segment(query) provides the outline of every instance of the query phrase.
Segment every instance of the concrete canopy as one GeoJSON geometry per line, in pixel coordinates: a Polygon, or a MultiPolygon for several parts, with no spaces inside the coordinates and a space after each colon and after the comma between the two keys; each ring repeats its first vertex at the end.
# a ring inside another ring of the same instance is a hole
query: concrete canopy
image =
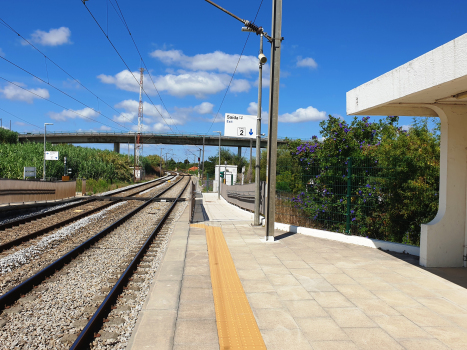
{"type": "Polygon", "coordinates": [[[467,253],[466,197],[467,187],[467,33],[389,72],[347,92],[347,115],[437,116],[441,120],[440,177],[439,211],[435,219],[426,225],[422,225],[420,247],[420,264],[429,267],[464,267],[467,253]]]}

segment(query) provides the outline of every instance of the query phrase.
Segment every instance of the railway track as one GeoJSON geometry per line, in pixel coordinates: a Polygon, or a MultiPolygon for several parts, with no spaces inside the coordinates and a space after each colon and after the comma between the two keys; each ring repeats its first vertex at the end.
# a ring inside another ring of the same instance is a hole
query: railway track
{"type": "MultiPolygon", "coordinates": [[[[69,224],[82,218],[104,209],[114,204],[110,201],[99,201],[99,196],[72,205],[56,209],[49,212],[42,213],[13,221],[0,225],[0,259],[2,252],[29,240],[37,237],[69,224]]],[[[109,196],[129,197],[137,195],[150,189],[164,184],[167,180],[175,178],[175,175],[170,176],[147,183],[137,185],[129,189],[125,188],[114,191],[109,196]]]]}
{"type": "MultiPolygon", "coordinates": [[[[111,310],[122,290],[126,292],[124,298],[135,299],[127,294],[131,291],[138,292],[138,286],[129,285],[124,289],[134,271],[140,276],[148,275],[148,267],[157,260],[157,255],[164,246],[169,231],[164,225],[176,216],[176,208],[184,207],[187,203],[177,201],[186,189],[190,178],[184,177],[163,191],[167,197],[175,198],[174,202],[156,202],[149,198],[130,212],[40,271],[36,274],[0,297],[0,309],[4,309],[0,317],[0,343],[19,347],[23,349],[67,349],[74,340],[73,349],[87,348],[102,324],[122,323],[121,319],[114,318],[109,322],[104,322],[110,310],[115,313],[117,309],[111,310]],[[109,292],[107,296],[102,294],[109,292]]],[[[131,283],[137,282],[138,278],[134,278],[131,283]]],[[[105,337],[97,337],[103,341],[105,337]]]]}

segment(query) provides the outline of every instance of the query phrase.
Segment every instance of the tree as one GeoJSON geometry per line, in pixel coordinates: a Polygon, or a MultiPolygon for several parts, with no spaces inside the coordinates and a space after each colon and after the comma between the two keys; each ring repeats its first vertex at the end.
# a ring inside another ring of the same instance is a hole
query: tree
{"type": "Polygon", "coordinates": [[[301,209],[311,218],[328,229],[340,232],[349,231],[356,234],[392,241],[419,244],[421,223],[427,222],[436,215],[438,204],[439,170],[439,127],[429,131],[427,119],[415,120],[408,132],[398,126],[398,117],[389,117],[378,122],[370,122],[369,117],[355,118],[350,124],[329,115],[329,119],[320,123],[323,141],[319,142],[315,135],[309,142],[294,143],[291,153],[301,166],[303,190],[297,194],[293,200],[297,208],[301,209]]]}

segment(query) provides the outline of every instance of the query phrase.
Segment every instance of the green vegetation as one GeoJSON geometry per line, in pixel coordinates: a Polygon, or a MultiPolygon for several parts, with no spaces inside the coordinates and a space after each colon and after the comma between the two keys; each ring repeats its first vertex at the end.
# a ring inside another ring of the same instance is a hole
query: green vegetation
{"type": "Polygon", "coordinates": [[[18,142],[18,134],[19,133],[8,130],[9,129],[0,128],[0,144],[4,144],[6,143],[10,144],[14,144],[18,142]]]}
{"type": "MultiPolygon", "coordinates": [[[[131,182],[133,174],[130,168],[133,164],[133,157],[129,158],[125,155],[105,150],[78,147],[66,144],[54,145],[47,143],[46,149],[50,151],[59,151],[59,161],[47,161],[46,168],[46,177],[51,177],[60,179],[64,172],[64,157],[67,157],[67,166],[72,169],[71,176],[74,178],[82,178],[106,181],[111,184],[117,182],[131,182]]],[[[43,170],[43,144],[35,143],[0,143],[0,178],[22,179],[23,175],[23,167],[30,166],[36,166],[37,174],[42,174],[43,170]]],[[[159,156],[148,156],[140,158],[147,174],[154,174],[159,172],[159,156]]]]}
{"type": "Polygon", "coordinates": [[[288,211],[289,219],[299,221],[305,217],[308,226],[343,232],[391,241],[420,245],[420,225],[433,219],[437,212],[438,206],[439,176],[439,126],[429,131],[427,118],[415,119],[408,132],[398,126],[398,117],[389,117],[378,122],[370,122],[368,116],[361,119],[355,118],[350,124],[331,116],[327,120],[320,123],[323,139],[320,143],[315,135],[309,142],[294,141],[289,144],[291,160],[287,163],[278,165],[278,175],[277,186],[280,199],[277,210],[288,211]]]}
{"type": "MultiPolygon", "coordinates": [[[[221,161],[221,165],[224,165],[226,161],[228,165],[237,165],[240,169],[248,164],[247,160],[243,157],[239,157],[232,152],[227,148],[221,147],[221,153],[220,151],[221,161]]],[[[215,166],[219,164],[219,156],[217,155],[209,157],[207,161],[206,160],[204,164],[205,174],[209,174],[210,178],[214,178],[215,170],[215,166]]]]}

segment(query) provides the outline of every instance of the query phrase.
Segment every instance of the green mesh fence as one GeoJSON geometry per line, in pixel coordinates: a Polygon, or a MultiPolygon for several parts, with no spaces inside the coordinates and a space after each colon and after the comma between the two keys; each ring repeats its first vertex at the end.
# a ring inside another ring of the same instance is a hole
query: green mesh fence
{"type": "Polygon", "coordinates": [[[288,165],[279,165],[277,179],[276,221],[290,224],[379,239],[388,241],[419,245],[420,237],[420,225],[432,220],[436,214],[438,207],[439,167],[423,168],[425,173],[421,174],[419,166],[410,158],[393,159],[384,161],[368,157],[366,158],[340,158],[310,159],[308,166],[288,165]]]}

